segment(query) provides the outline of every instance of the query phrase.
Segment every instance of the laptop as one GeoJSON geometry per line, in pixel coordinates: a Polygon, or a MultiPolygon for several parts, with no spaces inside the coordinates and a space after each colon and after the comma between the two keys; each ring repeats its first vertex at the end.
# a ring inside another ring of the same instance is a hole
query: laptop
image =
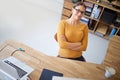
{"type": "Polygon", "coordinates": [[[21,61],[14,57],[11,56],[2,60],[0,60],[0,80],[27,80],[27,76],[34,70],[33,68],[27,65],[21,61]]]}

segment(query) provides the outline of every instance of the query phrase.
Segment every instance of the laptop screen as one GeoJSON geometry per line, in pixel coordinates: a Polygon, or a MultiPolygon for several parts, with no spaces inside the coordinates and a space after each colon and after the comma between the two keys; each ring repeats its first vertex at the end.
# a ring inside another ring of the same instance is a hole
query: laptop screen
{"type": "Polygon", "coordinates": [[[26,76],[27,72],[17,66],[8,60],[5,60],[4,62],[13,68],[16,69],[17,72],[20,78],[22,78],[25,74],[26,76]]]}
{"type": "Polygon", "coordinates": [[[17,72],[16,69],[15,69],[12,67],[8,65],[2,61],[0,59],[0,72],[1,76],[0,76],[2,79],[3,80],[4,80],[5,77],[5,79],[6,80],[6,78],[9,79],[13,80],[11,79],[15,80],[14,79],[16,80],[17,78],[19,80],[19,77],[17,72]]]}

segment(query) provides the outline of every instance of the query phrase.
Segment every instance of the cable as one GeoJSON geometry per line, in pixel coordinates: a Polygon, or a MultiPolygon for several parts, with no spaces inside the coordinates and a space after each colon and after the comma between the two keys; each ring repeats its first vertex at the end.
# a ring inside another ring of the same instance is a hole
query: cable
{"type": "Polygon", "coordinates": [[[26,51],[21,48],[19,48],[15,50],[11,53],[11,56],[13,56],[15,52],[20,51],[21,51],[25,52],[26,51]]]}

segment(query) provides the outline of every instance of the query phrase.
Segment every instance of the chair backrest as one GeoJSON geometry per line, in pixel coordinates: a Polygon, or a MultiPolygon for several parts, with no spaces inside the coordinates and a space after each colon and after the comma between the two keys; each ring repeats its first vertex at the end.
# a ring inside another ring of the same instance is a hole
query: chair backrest
{"type": "Polygon", "coordinates": [[[54,38],[58,43],[57,37],[57,33],[55,33],[54,38]]]}

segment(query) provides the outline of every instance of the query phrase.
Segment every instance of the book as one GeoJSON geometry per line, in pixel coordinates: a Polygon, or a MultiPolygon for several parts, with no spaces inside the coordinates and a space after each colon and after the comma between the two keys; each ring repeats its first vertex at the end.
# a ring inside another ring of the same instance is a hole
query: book
{"type": "Polygon", "coordinates": [[[96,18],[98,18],[100,13],[102,9],[101,7],[98,7],[95,12],[94,18],[98,19],[96,18]]]}
{"type": "Polygon", "coordinates": [[[80,21],[86,24],[87,26],[89,22],[89,19],[85,17],[82,17],[80,21]]]}
{"type": "Polygon", "coordinates": [[[89,7],[93,8],[94,4],[90,2],[86,1],[84,1],[84,4],[88,7],[89,7]]]}
{"type": "Polygon", "coordinates": [[[92,11],[92,8],[90,7],[86,7],[85,14],[85,15],[90,16],[92,11]]]}
{"type": "Polygon", "coordinates": [[[52,70],[47,69],[43,69],[42,73],[39,79],[40,80],[52,80],[52,77],[55,76],[63,76],[63,74],[52,70]]]}
{"type": "Polygon", "coordinates": [[[97,12],[98,5],[95,4],[92,11],[91,16],[93,19],[94,17],[97,12]]]}
{"type": "Polygon", "coordinates": [[[86,11],[91,12],[92,12],[92,8],[90,7],[86,7],[86,11]]]}
{"type": "Polygon", "coordinates": [[[113,34],[114,36],[117,30],[116,28],[113,28],[110,33],[109,36],[110,38],[111,36],[112,38],[113,34]]]}

